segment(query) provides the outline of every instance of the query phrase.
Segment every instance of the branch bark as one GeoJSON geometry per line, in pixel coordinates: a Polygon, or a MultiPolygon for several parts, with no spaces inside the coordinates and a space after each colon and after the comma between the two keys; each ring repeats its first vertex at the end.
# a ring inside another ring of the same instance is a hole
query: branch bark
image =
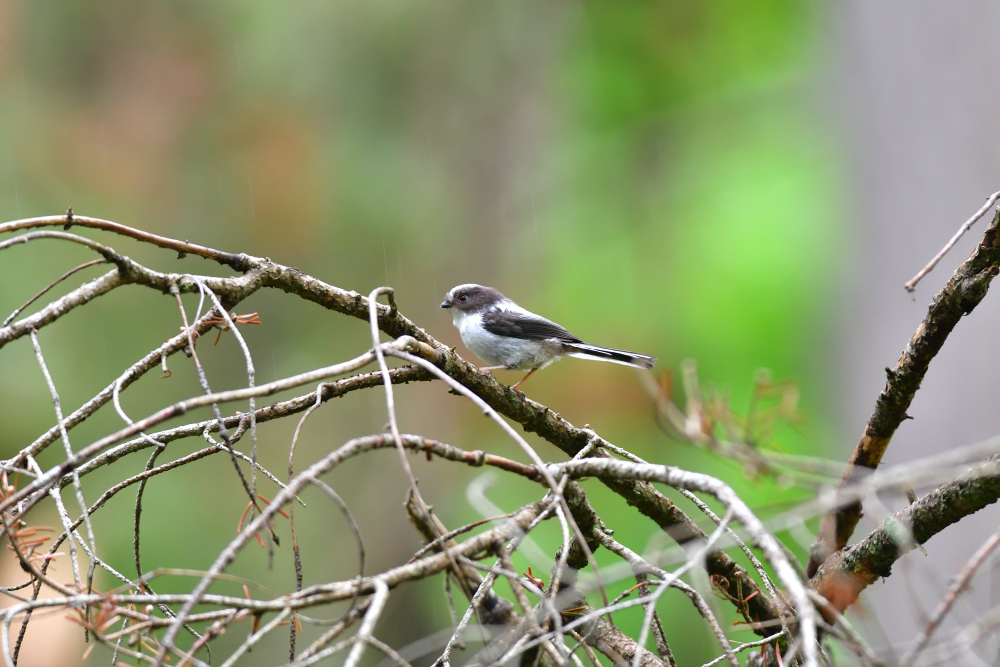
{"type": "MultiPolygon", "coordinates": [[[[879,397],[861,438],[850,458],[849,465],[840,482],[840,488],[852,484],[859,468],[873,469],[878,466],[897,428],[909,416],[906,412],[919,388],[931,362],[961,318],[971,312],[985,296],[993,277],[1000,271],[1000,208],[968,261],[961,265],[933,300],[924,319],[915,332],[894,368],[886,368],[887,382],[879,397]]],[[[806,573],[812,577],[829,555],[846,545],[862,515],[861,501],[827,512],[822,518],[817,542],[813,545],[806,573]]]]}
{"type": "Polygon", "coordinates": [[[990,460],[975,467],[962,477],[938,488],[887,519],[876,529],[855,545],[834,554],[821,566],[812,580],[813,586],[841,612],[856,601],[860,592],[880,578],[889,576],[893,565],[900,557],[951,525],[1000,499],[1000,456],[994,456],[990,460]]]}
{"type": "MultiPolygon", "coordinates": [[[[68,215],[28,219],[0,225],[0,233],[40,227],[76,225],[109,231],[184,253],[195,254],[247,273],[229,278],[201,277],[156,272],[123,257],[117,275],[128,274],[125,280],[167,293],[175,286],[181,292],[198,292],[198,279],[211,288],[225,304],[245,298],[263,285],[293,294],[332,310],[363,320],[369,320],[369,301],[361,294],[332,286],[290,267],[280,265],[268,259],[223,252],[150,234],[115,223],[94,218],[68,215]]],[[[379,330],[394,338],[407,335],[435,349],[436,359],[429,359],[453,378],[482,398],[492,408],[558,447],[569,456],[574,456],[596,436],[592,431],[576,427],[548,408],[514,392],[460,357],[392,307],[374,303],[379,330]]],[[[680,543],[704,539],[705,535],[690,518],[646,481],[602,479],[604,483],[680,543]]],[[[730,596],[749,596],[750,612],[763,623],[779,618],[778,609],[742,567],[720,549],[707,555],[705,563],[709,574],[722,576],[730,583],[730,596]]],[[[61,476],[103,447],[89,447],[77,454],[80,458],[46,474],[45,481],[61,476]]],[[[610,444],[599,437],[598,444],[610,444]]],[[[123,429],[117,436],[128,437],[123,429]]]]}

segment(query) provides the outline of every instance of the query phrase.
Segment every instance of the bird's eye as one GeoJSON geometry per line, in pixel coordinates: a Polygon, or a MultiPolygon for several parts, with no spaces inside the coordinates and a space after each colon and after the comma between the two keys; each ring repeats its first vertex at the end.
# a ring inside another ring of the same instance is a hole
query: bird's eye
{"type": "Polygon", "coordinates": [[[459,300],[462,302],[464,302],[468,300],[468,296],[464,294],[462,294],[461,296],[460,294],[459,300]]]}

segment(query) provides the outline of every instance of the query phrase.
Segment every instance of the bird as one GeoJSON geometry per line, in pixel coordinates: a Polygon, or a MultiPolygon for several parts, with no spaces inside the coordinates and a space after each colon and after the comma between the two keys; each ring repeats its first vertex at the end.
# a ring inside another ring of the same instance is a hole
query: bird
{"type": "Polygon", "coordinates": [[[467,348],[490,365],[479,370],[488,371],[504,369],[513,370],[528,370],[528,374],[510,388],[516,391],[536,371],[565,356],[606,361],[646,369],[652,368],[658,358],[647,355],[589,344],[572,334],[560,325],[523,308],[494,288],[469,283],[459,285],[450,289],[440,306],[451,311],[453,322],[467,348]]]}

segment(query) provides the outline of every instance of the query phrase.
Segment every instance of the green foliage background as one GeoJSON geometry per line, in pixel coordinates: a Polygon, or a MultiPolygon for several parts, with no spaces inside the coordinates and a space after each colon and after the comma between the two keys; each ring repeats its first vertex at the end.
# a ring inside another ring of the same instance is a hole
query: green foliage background
{"type": "MultiPolygon", "coordinates": [[[[457,333],[437,306],[447,288],[464,281],[489,284],[589,341],[656,354],[662,371],[694,357],[703,382],[724,392],[738,411],[745,408],[758,367],[801,386],[806,421],[779,432],[770,447],[816,453],[829,443],[824,411],[831,261],[840,243],[837,165],[814,89],[822,44],[817,5],[792,1],[550,2],[129,2],[32,3],[0,1],[0,219],[74,211],[227,250],[264,255],[362,294],[385,282],[395,287],[400,308],[441,340],[460,346],[457,333]]],[[[658,431],[633,373],[619,366],[569,360],[531,378],[527,395],[644,457],[721,475],[761,505],[792,497],[772,483],[747,484],[738,468],[671,441],[658,431]]],[[[133,286],[101,299],[39,334],[67,411],[75,408],[180,326],[173,300],[133,286]]],[[[244,501],[229,462],[217,457],[149,484],[143,528],[144,567],[205,568],[233,533],[244,501]]],[[[245,330],[262,382],[354,355],[367,347],[366,326],[277,294],[259,294],[237,310],[259,311],[263,326],[245,330]]],[[[421,543],[400,508],[406,488],[393,453],[355,459],[329,478],[360,518],[373,571],[404,561],[421,543]]],[[[27,339],[0,350],[0,455],[9,456],[54,423],[51,405],[27,339]]],[[[477,412],[436,385],[400,388],[401,428],[465,446],[521,457],[477,412]]],[[[337,512],[318,494],[299,515],[307,584],[354,575],[357,555],[337,512]]],[[[63,271],[90,257],[82,250],[42,241],[0,255],[0,315],[4,316],[63,271]]],[[[298,451],[299,468],[351,437],[379,430],[386,420],[380,392],[341,399],[312,417],[298,451]]],[[[446,606],[437,584],[421,584],[398,592],[378,634],[398,647],[448,625],[446,606]]],[[[424,492],[450,527],[480,517],[466,500],[466,487],[481,471],[412,459],[424,492]]],[[[683,665],[714,657],[713,642],[685,598],[668,596],[661,606],[670,640],[683,665]]],[[[125,396],[133,418],[199,391],[188,361],[177,358],[170,380],[146,377],[125,396]]],[[[96,516],[101,549],[115,566],[131,575],[131,490],[96,516]]],[[[618,537],[640,551],[655,530],[597,484],[586,487],[618,537]]],[[[281,591],[293,586],[288,546],[282,546],[270,571],[264,550],[251,550],[232,569],[281,591]]],[[[217,347],[200,346],[214,389],[245,383],[239,351],[229,335],[217,347]]],[[[104,241],[162,271],[219,272],[210,264],[107,237],[104,241]]],[[[262,460],[280,475],[286,466],[291,422],[261,429],[262,460]]],[[[487,495],[506,512],[539,493],[537,487],[501,477],[487,495]]],[[[38,638],[70,665],[82,651],[79,631],[57,640],[62,622],[38,638]]],[[[88,480],[89,499],[146,462],[136,457],[88,480]]],[[[72,445],[80,447],[121,422],[108,413],[72,432],[72,445]]],[[[279,662],[288,650],[277,641],[255,648],[254,663],[279,662]]],[[[555,525],[538,537],[550,557],[560,537],[555,525]]],[[[165,579],[158,590],[184,590],[190,580],[165,579]]],[[[626,631],[637,626],[638,613],[615,618],[626,631]]],[[[181,442],[168,453],[178,457],[200,445],[181,442]]],[[[538,442],[543,457],[560,458],[554,447],[538,442]]],[[[9,568],[2,583],[20,580],[9,568]]]]}

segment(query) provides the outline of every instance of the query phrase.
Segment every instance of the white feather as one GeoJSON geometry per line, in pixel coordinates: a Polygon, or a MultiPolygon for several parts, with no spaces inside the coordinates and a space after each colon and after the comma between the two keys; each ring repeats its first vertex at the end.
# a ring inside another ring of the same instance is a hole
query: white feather
{"type": "MultiPolygon", "coordinates": [[[[457,310],[452,311],[453,321],[461,336],[463,343],[475,354],[489,365],[504,366],[514,369],[527,370],[547,366],[558,358],[560,345],[555,339],[542,340],[524,339],[492,334],[483,326],[481,313],[465,313],[457,310]]],[[[512,302],[507,301],[497,305],[499,309],[509,312],[532,314],[512,302]]]]}
{"type": "MultiPolygon", "coordinates": [[[[542,368],[563,356],[567,356],[616,363],[641,368],[651,368],[656,359],[645,355],[583,343],[569,343],[558,338],[538,339],[524,339],[511,336],[501,336],[490,332],[483,326],[483,312],[467,313],[455,307],[452,311],[453,321],[466,347],[489,365],[524,370],[542,368]],[[608,358],[610,353],[627,359],[608,358]]],[[[549,321],[505,298],[488,307],[487,312],[501,311],[537,320],[549,321]]],[[[458,285],[448,292],[449,300],[462,291],[480,287],[473,284],[458,285]]]]}
{"type": "Polygon", "coordinates": [[[624,351],[587,344],[581,343],[573,343],[566,345],[578,351],[566,353],[566,356],[578,358],[602,361],[614,363],[640,368],[650,368],[652,358],[645,355],[641,355],[624,351]],[[603,352],[628,355],[632,361],[611,358],[595,354],[588,354],[587,349],[603,352]]]}

